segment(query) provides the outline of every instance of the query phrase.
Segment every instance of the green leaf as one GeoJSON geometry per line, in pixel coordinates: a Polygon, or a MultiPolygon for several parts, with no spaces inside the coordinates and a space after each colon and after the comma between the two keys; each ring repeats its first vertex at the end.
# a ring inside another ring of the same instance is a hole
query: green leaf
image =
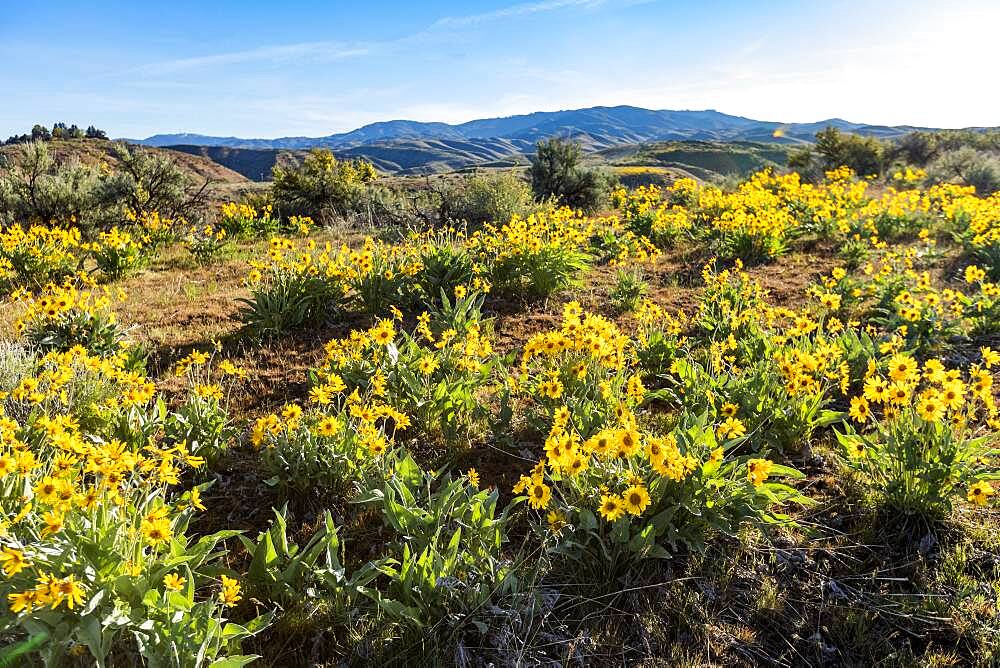
{"type": "Polygon", "coordinates": [[[407,453],[405,457],[398,463],[395,469],[396,476],[408,487],[413,488],[420,486],[423,478],[423,471],[411,456],[407,453]]]}
{"type": "Polygon", "coordinates": [[[209,666],[209,668],[239,668],[250,664],[261,657],[258,655],[234,655],[215,660],[209,666]]]}
{"type": "Polygon", "coordinates": [[[598,525],[597,519],[594,513],[588,509],[583,509],[579,511],[579,528],[586,531],[595,530],[598,525]]]}

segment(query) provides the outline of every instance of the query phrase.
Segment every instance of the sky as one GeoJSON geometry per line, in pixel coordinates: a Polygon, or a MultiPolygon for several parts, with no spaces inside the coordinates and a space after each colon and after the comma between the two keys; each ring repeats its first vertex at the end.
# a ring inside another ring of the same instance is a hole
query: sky
{"type": "Polygon", "coordinates": [[[321,136],[391,119],[453,122],[539,111],[626,104],[656,109],[711,109],[771,122],[808,122],[837,117],[857,122],[945,127],[1000,125],[1000,86],[996,86],[996,28],[1000,23],[1000,0],[943,3],[930,0],[838,0],[791,2],[784,0],[532,0],[387,2],[270,0],[77,2],[5,0],[0,17],[0,134],[5,136],[57,121],[98,126],[114,137],[142,138],[152,134],[182,132],[241,137],[321,136]]]}

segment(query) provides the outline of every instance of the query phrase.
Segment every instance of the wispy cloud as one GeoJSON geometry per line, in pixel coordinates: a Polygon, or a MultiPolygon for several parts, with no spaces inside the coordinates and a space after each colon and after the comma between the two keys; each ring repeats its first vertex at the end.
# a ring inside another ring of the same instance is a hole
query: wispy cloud
{"type": "Polygon", "coordinates": [[[443,27],[448,28],[470,26],[492,21],[523,16],[575,7],[589,9],[595,8],[607,4],[607,0],[543,0],[539,2],[516,4],[489,12],[471,15],[443,17],[434,23],[432,27],[443,27]]]}
{"type": "Polygon", "coordinates": [[[170,60],[142,66],[138,68],[148,75],[169,74],[187,70],[256,62],[270,62],[276,64],[310,62],[330,62],[365,56],[371,53],[372,47],[363,45],[352,45],[334,42],[307,42],[301,43],[262,47],[253,49],[170,60]]]}

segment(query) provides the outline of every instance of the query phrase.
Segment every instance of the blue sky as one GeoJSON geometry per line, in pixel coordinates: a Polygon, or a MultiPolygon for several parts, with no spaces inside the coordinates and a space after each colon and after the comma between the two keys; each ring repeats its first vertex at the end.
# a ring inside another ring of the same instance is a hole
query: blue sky
{"type": "Polygon", "coordinates": [[[938,126],[1000,125],[1000,87],[995,86],[995,30],[1000,21],[1000,2],[993,0],[947,3],[918,0],[796,2],[764,1],[573,0],[365,2],[274,0],[140,2],[7,1],[0,13],[0,88],[7,93],[0,105],[0,135],[23,132],[36,122],[94,123],[114,136],[141,137],[160,132],[189,132],[250,137],[319,136],[393,118],[453,122],[534,111],[621,104],[674,109],[714,109],[764,120],[798,122],[840,117],[860,122],[938,126]]]}

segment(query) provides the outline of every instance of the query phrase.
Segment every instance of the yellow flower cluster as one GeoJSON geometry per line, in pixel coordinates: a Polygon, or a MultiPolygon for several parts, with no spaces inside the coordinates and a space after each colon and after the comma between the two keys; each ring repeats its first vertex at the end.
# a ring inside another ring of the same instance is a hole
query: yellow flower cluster
{"type": "Polygon", "coordinates": [[[203,509],[197,487],[175,502],[165,501],[164,489],[178,484],[184,468],[200,468],[205,460],[192,454],[184,442],[166,444],[153,439],[130,443],[115,438],[100,425],[116,423],[118,413],[129,408],[146,409],[152,400],[156,389],[144,376],[124,370],[125,358],[96,358],[78,348],[64,353],[52,353],[32,363],[14,385],[0,391],[0,486],[7,491],[0,495],[4,519],[0,528],[0,561],[5,575],[26,582],[22,571],[31,572],[36,584],[7,594],[13,614],[27,614],[41,606],[76,608],[86,593],[75,572],[57,576],[46,567],[56,554],[63,558],[69,554],[65,542],[82,533],[111,531],[117,554],[128,555],[129,561],[119,561],[98,577],[140,577],[151,554],[163,549],[174,534],[174,518],[187,508],[203,509]]]}
{"type": "MultiPolygon", "coordinates": [[[[891,421],[904,410],[912,407],[921,420],[928,423],[935,423],[947,419],[959,426],[965,426],[977,418],[977,412],[995,428],[1000,425],[997,419],[997,408],[992,394],[993,380],[988,368],[976,363],[969,368],[967,381],[963,380],[961,372],[956,369],[948,369],[938,359],[930,359],[922,365],[905,353],[897,353],[880,365],[874,361],[870,362],[864,378],[863,393],[851,398],[850,416],[859,423],[864,423],[875,417],[891,421]]],[[[996,352],[984,347],[983,354],[986,365],[993,366],[999,361],[996,352]]]]}
{"type": "Polygon", "coordinates": [[[682,206],[670,203],[664,190],[655,184],[639,187],[631,191],[619,186],[612,194],[612,205],[622,211],[622,220],[625,226],[643,237],[647,237],[659,244],[666,244],[671,242],[681,234],[690,230],[692,226],[691,214],[682,206]]]}
{"type": "Polygon", "coordinates": [[[21,333],[33,327],[43,327],[72,313],[81,313],[90,315],[101,314],[111,325],[117,321],[117,315],[110,309],[116,302],[120,303],[127,299],[126,293],[120,289],[113,290],[107,287],[99,288],[85,284],[81,286],[75,281],[68,281],[62,285],[51,285],[38,295],[21,293],[18,297],[25,309],[14,323],[14,332],[21,333]]]}
{"type": "Polygon", "coordinates": [[[534,358],[552,360],[561,356],[565,352],[578,354],[580,361],[570,370],[576,377],[582,377],[586,372],[588,363],[592,362],[606,369],[616,370],[624,368],[626,348],[630,341],[614,323],[600,315],[584,314],[578,302],[571,302],[564,307],[562,324],[559,330],[535,334],[525,343],[521,358],[521,369],[526,372],[534,358]]]}
{"type": "Polygon", "coordinates": [[[50,282],[58,281],[74,273],[82,263],[84,250],[79,230],[75,228],[66,229],[37,225],[26,228],[17,223],[0,230],[0,295],[17,287],[38,288],[50,282]]]}
{"type": "Polygon", "coordinates": [[[970,194],[955,200],[947,207],[946,211],[951,219],[965,226],[964,239],[974,248],[986,248],[1000,244],[1000,193],[995,193],[987,198],[979,198],[970,194]]]}
{"type": "MultiPolygon", "coordinates": [[[[244,219],[253,220],[258,217],[258,212],[256,208],[244,203],[228,202],[221,205],[220,214],[223,220],[230,219],[244,219]]],[[[260,214],[266,217],[270,215],[271,211],[270,204],[260,214]]]]}
{"type": "Polygon", "coordinates": [[[328,282],[334,291],[344,295],[354,286],[368,279],[383,279],[389,281],[400,281],[414,276],[422,267],[414,249],[405,245],[392,245],[367,237],[361,248],[352,249],[345,245],[335,248],[329,242],[319,247],[313,239],[300,243],[281,237],[276,237],[270,240],[266,261],[251,261],[252,271],[247,279],[250,284],[255,285],[289,275],[314,277],[328,282]]]}

